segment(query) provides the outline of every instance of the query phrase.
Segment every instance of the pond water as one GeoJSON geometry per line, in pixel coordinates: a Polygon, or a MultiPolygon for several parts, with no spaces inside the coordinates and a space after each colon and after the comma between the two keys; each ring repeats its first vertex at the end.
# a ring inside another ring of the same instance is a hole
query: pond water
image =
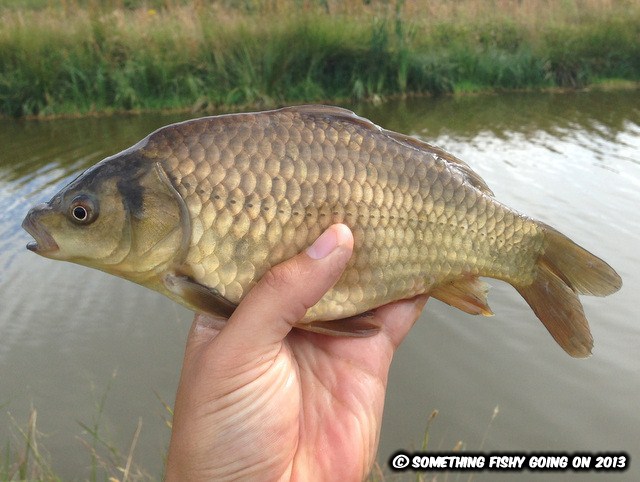
{"type": "MultiPolygon", "coordinates": [[[[513,287],[492,280],[489,298],[495,317],[471,317],[433,299],[395,358],[391,372],[378,460],[386,472],[390,453],[420,448],[429,414],[436,408],[440,413],[429,428],[429,452],[451,451],[456,445],[469,452],[626,452],[632,457],[629,471],[605,475],[608,480],[640,480],[640,326],[636,312],[640,277],[640,97],[637,91],[558,94],[519,94],[397,101],[374,105],[345,106],[385,127],[424,138],[466,160],[487,182],[500,201],[557,228],[616,268],[625,283],[621,291],[607,298],[582,297],[595,341],[594,355],[586,360],[571,359],[558,347],[513,287]]],[[[169,434],[163,402],[172,405],[191,313],[158,294],[100,272],[35,256],[24,248],[30,238],[19,226],[30,205],[49,199],[61,186],[91,164],[132,144],[156,128],[189,117],[183,114],[126,116],[48,121],[0,120],[0,444],[20,445],[17,427],[25,429],[31,406],[38,412],[39,447],[50,455],[54,472],[65,479],[85,479],[91,475],[93,439],[83,427],[98,427],[100,457],[109,458],[110,451],[100,444],[106,442],[126,458],[136,431],[139,427],[133,461],[149,475],[160,479],[169,434]]],[[[517,475],[520,480],[601,479],[603,473],[537,473],[525,471],[517,475]]],[[[450,473],[450,478],[482,480],[511,479],[514,473],[450,473]]]]}

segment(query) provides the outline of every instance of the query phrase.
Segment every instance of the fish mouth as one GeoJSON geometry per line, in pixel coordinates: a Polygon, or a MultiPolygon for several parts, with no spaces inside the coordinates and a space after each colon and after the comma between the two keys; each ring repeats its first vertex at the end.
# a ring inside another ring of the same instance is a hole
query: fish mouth
{"type": "Polygon", "coordinates": [[[48,205],[42,204],[33,208],[29,211],[22,224],[22,228],[30,234],[35,240],[27,244],[26,248],[38,254],[45,255],[58,251],[59,247],[53,238],[37,219],[39,213],[46,209],[51,209],[48,205]]]}

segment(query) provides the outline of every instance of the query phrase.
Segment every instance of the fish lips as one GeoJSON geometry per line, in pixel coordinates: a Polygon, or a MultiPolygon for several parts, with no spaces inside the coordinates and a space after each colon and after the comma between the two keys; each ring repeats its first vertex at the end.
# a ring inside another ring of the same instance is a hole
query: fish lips
{"type": "Polygon", "coordinates": [[[22,227],[36,240],[27,244],[27,249],[41,255],[46,256],[59,250],[59,247],[53,238],[37,219],[44,213],[52,209],[48,204],[44,203],[36,206],[29,211],[22,223],[22,227]]]}

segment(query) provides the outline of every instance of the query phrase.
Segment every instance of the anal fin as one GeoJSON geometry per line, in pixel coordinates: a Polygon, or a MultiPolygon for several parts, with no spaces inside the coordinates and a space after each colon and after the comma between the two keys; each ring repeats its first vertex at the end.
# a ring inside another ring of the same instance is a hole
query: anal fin
{"type": "Polygon", "coordinates": [[[431,296],[443,302],[470,314],[476,315],[481,314],[485,316],[492,316],[493,312],[488,305],[487,300],[487,293],[490,286],[475,276],[470,276],[435,288],[430,293],[431,296]]]}
{"type": "Polygon", "coordinates": [[[299,329],[328,335],[337,336],[364,337],[372,336],[378,333],[381,327],[375,320],[373,311],[371,311],[346,318],[335,320],[329,320],[313,321],[309,323],[301,323],[294,326],[299,329]]]}
{"type": "Polygon", "coordinates": [[[214,289],[204,286],[186,275],[166,274],[163,279],[165,287],[172,293],[185,301],[196,310],[217,316],[229,318],[237,306],[226,299],[218,292],[214,289]]]}

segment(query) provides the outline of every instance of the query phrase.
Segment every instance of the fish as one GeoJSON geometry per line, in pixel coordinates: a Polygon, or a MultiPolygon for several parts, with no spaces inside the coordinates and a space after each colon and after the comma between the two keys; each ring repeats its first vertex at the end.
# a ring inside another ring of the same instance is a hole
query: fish
{"type": "Polygon", "coordinates": [[[203,117],[162,127],[129,148],[90,167],[49,200],[30,209],[22,226],[35,239],[26,248],[44,257],[77,263],[115,275],[153,289],[193,310],[227,318],[261,277],[272,267],[306,249],[330,224],[345,223],[354,235],[354,252],[338,282],[296,323],[297,328],[336,336],[370,336],[381,330],[370,314],[379,306],[425,293],[465,312],[488,316],[493,314],[487,302],[488,284],[480,278],[504,280],[518,291],[555,340],[571,357],[589,357],[594,342],[578,295],[606,296],[619,290],[623,281],[613,268],[547,224],[519,213],[498,201],[483,179],[462,160],[420,139],[384,129],[346,109],[322,105],[304,105],[259,112],[203,117]]]}

